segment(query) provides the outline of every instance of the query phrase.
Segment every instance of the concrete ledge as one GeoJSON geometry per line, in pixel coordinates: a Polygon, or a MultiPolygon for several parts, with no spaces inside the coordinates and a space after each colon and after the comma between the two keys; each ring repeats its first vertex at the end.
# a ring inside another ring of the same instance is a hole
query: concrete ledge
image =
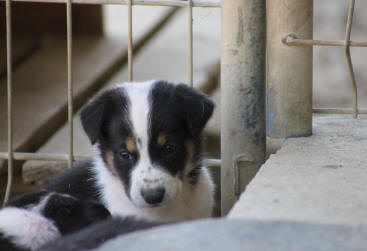
{"type": "Polygon", "coordinates": [[[361,116],[357,119],[353,119],[350,115],[318,115],[314,117],[313,127],[314,135],[307,138],[296,138],[288,139],[280,150],[265,163],[245,191],[228,216],[234,218],[267,220],[298,221],[321,223],[331,223],[351,225],[367,224],[367,216],[367,116],[361,116]]]}
{"type": "Polygon", "coordinates": [[[215,251],[232,250],[230,251],[257,250],[263,251],[270,250],[275,251],[279,250],[283,251],[290,250],[294,251],[299,250],[365,250],[367,237],[367,227],[350,227],[335,225],[313,224],[286,222],[267,222],[243,220],[220,220],[204,220],[155,228],[150,230],[140,231],[123,236],[117,238],[107,242],[97,250],[103,251],[112,250],[122,250],[126,251],[139,250],[145,250],[156,251],[168,250],[199,251],[206,250],[215,251]]]}

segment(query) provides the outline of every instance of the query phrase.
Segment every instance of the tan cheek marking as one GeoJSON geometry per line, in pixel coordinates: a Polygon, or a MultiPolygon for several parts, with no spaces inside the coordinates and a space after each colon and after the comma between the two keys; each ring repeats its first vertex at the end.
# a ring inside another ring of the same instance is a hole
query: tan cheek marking
{"type": "Polygon", "coordinates": [[[108,167],[113,174],[117,176],[118,174],[114,165],[114,156],[112,151],[108,151],[106,155],[106,159],[107,161],[108,167]]]}
{"type": "Polygon", "coordinates": [[[188,153],[185,167],[183,171],[184,172],[184,176],[188,175],[192,169],[193,165],[192,166],[192,162],[194,155],[194,145],[192,141],[189,141],[185,142],[186,149],[188,153]]]}
{"type": "Polygon", "coordinates": [[[161,132],[158,137],[157,142],[158,145],[161,146],[165,145],[166,141],[166,139],[165,134],[161,132]]]}
{"type": "Polygon", "coordinates": [[[131,153],[135,152],[136,150],[136,145],[134,140],[132,139],[134,138],[128,137],[125,142],[126,146],[126,149],[131,153]]]}

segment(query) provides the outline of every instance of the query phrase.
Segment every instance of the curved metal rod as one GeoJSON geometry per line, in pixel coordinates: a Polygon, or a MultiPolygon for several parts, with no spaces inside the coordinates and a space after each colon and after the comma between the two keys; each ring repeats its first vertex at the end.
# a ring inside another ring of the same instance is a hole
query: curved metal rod
{"type": "Polygon", "coordinates": [[[355,76],[353,68],[351,56],[350,51],[350,40],[351,32],[353,17],[354,10],[355,0],[350,0],[349,8],[348,12],[348,16],[346,32],[345,43],[345,54],[348,67],[349,73],[351,79],[351,83],[353,91],[353,108],[352,106],[353,112],[353,117],[356,118],[358,117],[358,105],[357,86],[355,76]]]}

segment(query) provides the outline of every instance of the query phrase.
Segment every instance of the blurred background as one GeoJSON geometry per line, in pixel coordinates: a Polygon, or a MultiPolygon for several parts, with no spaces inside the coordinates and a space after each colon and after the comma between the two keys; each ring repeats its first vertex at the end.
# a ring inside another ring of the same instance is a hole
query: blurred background
{"type": "MultiPolygon", "coordinates": [[[[12,43],[13,63],[14,145],[15,151],[24,152],[55,153],[68,153],[67,102],[66,29],[65,4],[13,3],[12,24],[13,32],[12,43]]],[[[79,109],[100,90],[127,80],[127,7],[114,5],[99,6],[89,5],[73,5],[73,72],[75,116],[74,123],[74,146],[76,155],[91,155],[94,151],[81,128],[77,114],[79,109]]],[[[163,7],[151,7],[133,6],[134,76],[135,81],[151,79],[166,79],[173,82],[189,82],[189,45],[188,10],[163,7]]],[[[219,71],[220,53],[220,8],[194,8],[194,85],[215,100],[217,109],[205,132],[207,144],[205,151],[209,157],[218,158],[220,153],[219,131],[220,109],[219,71]]],[[[350,107],[352,103],[352,92],[343,47],[314,47],[314,80],[313,97],[314,107],[350,107]]],[[[314,39],[344,40],[349,1],[344,0],[316,0],[314,4],[314,39]]],[[[13,193],[18,194],[36,187],[42,184],[66,167],[66,163],[50,161],[16,161],[16,178],[13,193]]],[[[0,152],[7,152],[6,63],[5,2],[0,2],[0,152]]],[[[351,52],[359,91],[359,108],[367,107],[366,64],[367,48],[352,48],[351,52]]],[[[367,1],[357,0],[352,31],[352,40],[367,41],[367,15],[367,1]]],[[[6,175],[6,161],[0,160],[1,189],[5,187],[6,175]]],[[[218,170],[214,170],[217,182],[219,179],[218,170]]]]}

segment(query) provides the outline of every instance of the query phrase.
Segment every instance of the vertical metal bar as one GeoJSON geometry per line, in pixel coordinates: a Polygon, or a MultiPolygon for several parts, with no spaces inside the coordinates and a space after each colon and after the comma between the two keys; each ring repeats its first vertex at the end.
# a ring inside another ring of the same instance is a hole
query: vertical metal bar
{"type": "Polygon", "coordinates": [[[189,8],[189,48],[189,83],[192,88],[193,86],[193,1],[191,0],[189,0],[188,8],[189,8]]]}
{"type": "Polygon", "coordinates": [[[133,81],[133,47],[132,20],[132,8],[133,0],[128,0],[128,80],[129,82],[133,81]]]}
{"type": "Polygon", "coordinates": [[[313,0],[279,0],[277,1],[267,0],[267,86],[267,132],[270,137],[281,138],[303,136],[308,136],[312,134],[312,62],[313,57],[312,52],[313,48],[308,46],[288,46],[282,42],[282,38],[291,33],[297,34],[300,38],[312,39],[313,33],[313,0]]]}
{"type": "Polygon", "coordinates": [[[350,51],[350,41],[352,25],[353,17],[354,12],[355,0],[350,0],[349,6],[347,23],[345,41],[345,54],[348,68],[350,77],[351,79],[351,83],[353,91],[353,108],[352,106],[353,112],[353,117],[356,118],[358,117],[358,103],[357,88],[355,76],[353,69],[352,61],[350,51]]]}
{"type": "Polygon", "coordinates": [[[67,17],[67,67],[68,89],[68,115],[69,135],[69,155],[68,164],[69,168],[71,168],[73,163],[73,94],[72,71],[72,0],[68,0],[66,4],[67,14],[66,19],[67,17]]]}
{"type": "Polygon", "coordinates": [[[227,214],[237,198],[236,193],[236,188],[242,191],[254,176],[265,159],[266,138],[265,125],[265,62],[266,14],[266,0],[222,0],[222,12],[221,77],[222,88],[221,101],[221,156],[222,160],[221,175],[221,209],[223,215],[227,214]],[[237,172],[240,177],[235,177],[237,172]]]}
{"type": "Polygon", "coordinates": [[[6,204],[9,199],[11,191],[13,180],[13,131],[12,124],[13,120],[12,113],[12,46],[11,41],[12,43],[11,20],[11,0],[6,0],[6,31],[7,53],[7,93],[8,117],[7,115],[8,123],[8,155],[9,153],[8,162],[8,176],[6,190],[3,203],[6,204]]]}

